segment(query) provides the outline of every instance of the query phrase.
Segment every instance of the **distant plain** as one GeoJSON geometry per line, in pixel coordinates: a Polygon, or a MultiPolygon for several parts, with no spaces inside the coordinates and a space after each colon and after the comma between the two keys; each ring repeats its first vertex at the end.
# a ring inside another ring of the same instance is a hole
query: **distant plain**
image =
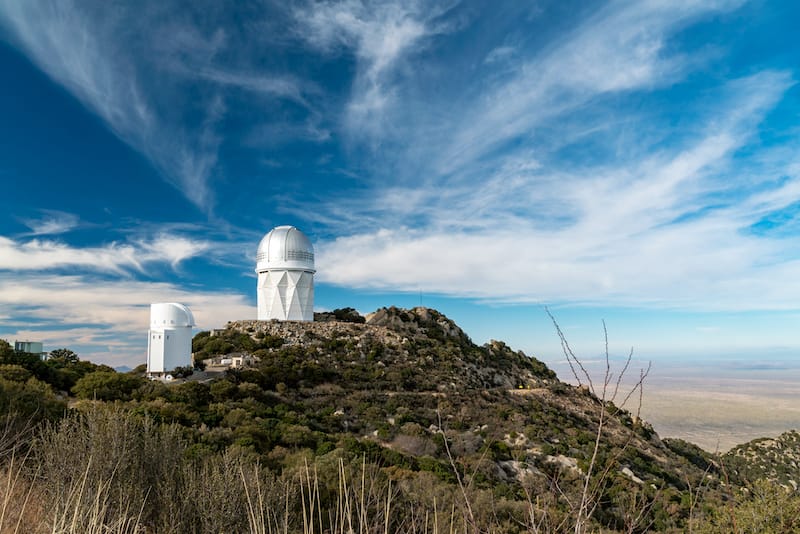
{"type": "Polygon", "coordinates": [[[761,437],[774,437],[788,430],[800,428],[800,369],[790,369],[729,371],[723,374],[699,376],[689,368],[682,374],[675,369],[668,375],[660,376],[656,373],[646,386],[642,406],[642,417],[651,423],[661,437],[678,437],[696,444],[707,450],[724,452],[737,445],[761,437]]]}
{"type": "MultiPolygon", "coordinates": [[[[666,365],[656,361],[645,382],[640,416],[652,425],[661,437],[672,437],[684,439],[712,452],[725,452],[737,445],[762,437],[774,437],[788,430],[800,428],[800,365],[786,361],[764,366],[748,365],[739,360],[733,361],[680,362],[666,365]]],[[[562,362],[550,365],[562,380],[574,383],[568,366],[562,362]]],[[[640,363],[633,362],[625,383],[630,387],[631,379],[638,377],[640,363]]],[[[597,388],[601,383],[598,361],[590,367],[597,388]]],[[[639,398],[632,398],[625,407],[635,412],[639,398]]],[[[619,368],[619,362],[612,362],[612,372],[619,368]]]]}

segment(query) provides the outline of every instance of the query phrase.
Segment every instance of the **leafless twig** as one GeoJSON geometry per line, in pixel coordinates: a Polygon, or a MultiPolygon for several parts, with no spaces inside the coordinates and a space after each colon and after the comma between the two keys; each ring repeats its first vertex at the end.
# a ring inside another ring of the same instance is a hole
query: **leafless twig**
{"type": "Polygon", "coordinates": [[[599,477],[594,477],[601,447],[605,427],[608,423],[608,418],[617,415],[635,393],[639,391],[639,404],[636,415],[638,421],[641,408],[643,384],[650,371],[650,366],[640,371],[639,379],[628,392],[619,406],[615,405],[623,380],[632,360],[633,350],[631,349],[611,391],[610,386],[614,378],[611,368],[607,326],[603,320],[605,369],[601,390],[598,394],[590,374],[579,358],[575,355],[557,321],[548,308],[544,308],[551,320],[559,337],[563,353],[570,367],[572,374],[579,386],[584,385],[581,376],[585,380],[592,395],[599,400],[600,410],[594,443],[586,472],[577,509],[573,508],[575,515],[574,534],[583,534],[587,529],[590,520],[597,508],[604,481],[610,476],[611,470],[632,440],[633,434],[629,436],[625,443],[610,461],[606,463],[599,477]],[[612,406],[610,411],[608,404],[612,406]]]}

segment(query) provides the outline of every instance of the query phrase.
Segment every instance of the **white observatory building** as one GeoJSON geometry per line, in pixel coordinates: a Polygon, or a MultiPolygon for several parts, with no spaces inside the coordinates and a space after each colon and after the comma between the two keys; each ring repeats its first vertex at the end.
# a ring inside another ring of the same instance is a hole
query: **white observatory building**
{"type": "Polygon", "coordinates": [[[314,252],[312,244],[305,234],[293,226],[278,226],[265,235],[258,246],[256,271],[258,275],[257,291],[258,313],[258,320],[273,320],[312,321],[314,300],[314,252]]]}
{"type": "Polygon", "coordinates": [[[177,303],[153,303],[151,306],[148,345],[147,370],[148,375],[162,375],[171,371],[178,367],[192,366],[192,327],[196,325],[192,312],[184,305],[177,303]]]}

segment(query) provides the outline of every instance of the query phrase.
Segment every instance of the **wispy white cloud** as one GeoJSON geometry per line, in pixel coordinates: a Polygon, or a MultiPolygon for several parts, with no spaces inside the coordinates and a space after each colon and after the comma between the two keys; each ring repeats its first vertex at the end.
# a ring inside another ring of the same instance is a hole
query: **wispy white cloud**
{"type": "MultiPolygon", "coordinates": [[[[759,123],[794,83],[788,73],[767,71],[728,83],[702,118],[703,130],[679,143],[618,162],[603,161],[578,167],[539,162],[533,158],[497,157],[506,163],[482,181],[444,182],[409,188],[391,188],[371,204],[357,205],[352,217],[375,225],[371,231],[357,232],[319,245],[318,276],[323,280],[342,285],[432,292],[494,300],[530,302],[561,302],[712,309],[787,309],[795,307],[800,293],[789,288],[800,255],[790,252],[785,241],[756,236],[746,230],[765,214],[800,201],[796,159],[776,160],[764,165],[737,160],[738,151],[757,138],[759,123]],[[767,190],[707,209],[715,197],[757,187],[760,181],[767,190]],[[778,175],[785,178],[781,186],[770,185],[778,175]],[[413,217],[423,217],[424,224],[415,224],[413,217]]],[[[341,207],[337,213],[343,214],[350,206],[341,207]]]]}
{"type": "Polygon", "coordinates": [[[484,62],[489,64],[497,62],[508,61],[516,52],[516,48],[513,46],[506,45],[502,45],[492,49],[485,57],[484,62]]]}
{"type": "MultiPolygon", "coordinates": [[[[349,2],[317,4],[295,12],[305,39],[324,51],[353,53],[358,64],[347,109],[346,127],[350,135],[374,150],[372,161],[363,162],[371,187],[363,202],[378,205],[392,192],[404,194],[403,201],[394,203],[424,220],[428,214],[417,211],[418,190],[437,188],[441,196],[482,187],[511,158],[539,163],[565,147],[604,135],[610,141],[621,138],[621,131],[646,125],[629,110],[627,115],[611,102],[605,109],[602,100],[657,91],[681,82],[688,74],[703,66],[708,53],[703,50],[684,53],[669,40],[698,20],[737,8],[742,1],[688,2],[610,2],[575,22],[532,46],[521,37],[500,36],[501,44],[481,40],[465,48],[465,57],[437,56],[431,48],[475,21],[463,22],[458,14],[448,18],[448,8],[415,3],[383,2],[372,4],[349,2]],[[416,30],[397,31],[400,21],[416,30]],[[514,61],[494,61],[512,54],[514,61]]],[[[351,210],[352,196],[348,190],[346,200],[331,208],[358,214],[353,219],[362,222],[363,210],[351,210]]],[[[647,135],[662,135],[648,127],[635,132],[632,149],[647,135]]],[[[351,224],[347,214],[331,213],[330,221],[341,220],[344,228],[351,224]]],[[[552,206],[546,197],[536,207],[552,206]]]]}
{"type": "MultiPolygon", "coordinates": [[[[267,99],[291,101],[305,108],[312,109],[304,93],[315,90],[313,84],[284,73],[274,73],[249,64],[258,55],[259,37],[253,29],[231,41],[224,17],[216,24],[212,18],[195,17],[179,6],[155,2],[122,3],[39,0],[8,0],[0,3],[0,30],[5,30],[3,37],[25,54],[35,65],[68,91],[89,110],[98,115],[115,135],[151,161],[165,180],[178,189],[191,202],[209,214],[214,212],[216,200],[214,186],[225,175],[219,158],[220,148],[225,141],[223,123],[229,112],[228,97],[237,91],[267,99]],[[237,66],[229,66],[223,54],[242,43],[248,44],[236,51],[237,66]]],[[[253,113],[260,105],[253,101],[246,120],[257,124],[271,120],[267,114],[253,113]]],[[[222,15],[226,6],[210,4],[200,9],[222,15]]]]}
{"type": "Polygon", "coordinates": [[[78,227],[80,223],[79,217],[74,214],[56,210],[41,210],[42,217],[36,219],[28,218],[24,218],[20,220],[31,230],[25,235],[41,236],[39,235],[54,235],[68,232],[78,227]]]}
{"type": "Polygon", "coordinates": [[[458,121],[451,125],[451,136],[443,136],[445,144],[435,142],[435,166],[432,170],[441,175],[464,172],[492,151],[523,136],[531,136],[536,130],[561,119],[594,99],[606,94],[653,89],[679,81],[699,60],[695,57],[683,56],[669,50],[664,44],[670,36],[694,20],[712,13],[737,7],[741,0],[712,2],[613,2],[602,8],[572,31],[553,41],[547,49],[520,58],[513,73],[497,80],[483,90],[475,101],[467,103],[469,113],[457,113],[458,121]]]}
{"type": "Polygon", "coordinates": [[[305,92],[314,89],[308,82],[303,82],[288,76],[280,77],[270,76],[260,73],[237,72],[216,67],[204,67],[191,73],[196,76],[222,85],[235,87],[268,96],[274,96],[288,99],[304,106],[310,106],[304,94],[305,92]]]}
{"type": "Polygon", "coordinates": [[[346,124],[350,131],[363,138],[365,133],[375,135],[381,128],[381,122],[385,109],[393,104],[394,94],[394,73],[400,63],[423,45],[426,37],[450,31],[452,26],[435,21],[446,8],[425,2],[360,2],[356,0],[347,0],[342,2],[313,3],[295,11],[299,35],[313,46],[328,52],[337,52],[342,49],[354,54],[357,60],[358,68],[346,114],[346,124]]]}
{"type": "Polygon", "coordinates": [[[167,234],[162,234],[150,239],[119,243],[115,242],[100,246],[90,247],[76,247],[62,242],[36,239],[23,242],[0,236],[0,270],[21,271],[36,271],[77,267],[95,271],[122,274],[133,270],[142,272],[147,264],[168,263],[174,268],[184,261],[208,250],[210,246],[208,242],[167,234]]]}
{"type": "MultiPolygon", "coordinates": [[[[90,110],[100,116],[117,136],[150,158],[166,179],[185,194],[190,201],[206,210],[212,209],[213,199],[210,184],[216,162],[219,140],[213,134],[214,121],[204,120],[198,134],[165,118],[172,101],[158,100],[151,91],[148,78],[157,74],[147,65],[146,42],[137,41],[136,32],[159,24],[147,6],[135,7],[135,15],[121,4],[94,4],[68,0],[55,2],[46,0],[18,1],[11,0],[0,5],[0,23],[10,30],[14,43],[57,83],[61,84],[90,110]],[[144,48],[142,56],[130,53],[137,48],[144,48]]],[[[212,99],[207,114],[213,118],[217,105],[212,99]]],[[[170,92],[160,98],[171,98],[170,92]]]]}

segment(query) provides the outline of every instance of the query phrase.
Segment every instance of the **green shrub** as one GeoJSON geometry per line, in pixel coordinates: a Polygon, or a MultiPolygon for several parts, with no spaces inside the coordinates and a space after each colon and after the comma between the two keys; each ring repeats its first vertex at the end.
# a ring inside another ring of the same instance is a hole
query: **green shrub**
{"type": "Polygon", "coordinates": [[[14,382],[25,382],[33,376],[31,372],[23,366],[16,364],[0,364],[0,378],[14,382]]]}
{"type": "Polygon", "coordinates": [[[93,399],[105,401],[124,400],[130,400],[134,391],[140,387],[145,383],[145,379],[137,376],[113,372],[101,371],[96,371],[83,377],[73,386],[72,391],[77,397],[84,399],[93,399]]]}

